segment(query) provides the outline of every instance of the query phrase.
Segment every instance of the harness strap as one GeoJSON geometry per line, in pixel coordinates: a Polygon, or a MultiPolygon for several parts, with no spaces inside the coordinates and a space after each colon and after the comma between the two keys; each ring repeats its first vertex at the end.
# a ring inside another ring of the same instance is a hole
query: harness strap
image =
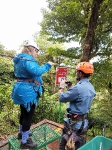
{"type": "Polygon", "coordinates": [[[79,136],[82,132],[84,127],[84,117],[83,117],[81,126],[79,130],[78,129],[77,133],[79,136]]]}
{"type": "Polygon", "coordinates": [[[35,80],[31,79],[19,79],[19,78],[15,81],[20,82],[24,82],[35,83],[37,85],[41,85],[42,87],[41,83],[35,80]]]}
{"type": "Polygon", "coordinates": [[[66,116],[69,120],[74,121],[82,121],[83,119],[87,119],[87,114],[81,115],[69,113],[68,112],[66,116]]]}
{"type": "Polygon", "coordinates": [[[82,123],[80,129],[79,129],[75,132],[79,135],[81,135],[83,131],[84,126],[84,122],[86,118],[87,120],[87,114],[81,115],[75,114],[67,113],[67,118],[75,124],[76,123],[81,122],[82,123]]]}

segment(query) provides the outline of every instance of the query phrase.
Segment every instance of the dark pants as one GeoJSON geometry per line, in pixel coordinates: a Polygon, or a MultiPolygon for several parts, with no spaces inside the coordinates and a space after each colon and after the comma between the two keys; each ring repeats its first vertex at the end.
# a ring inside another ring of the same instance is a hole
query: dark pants
{"type": "Polygon", "coordinates": [[[69,127],[71,126],[69,125],[65,122],[64,127],[62,131],[62,134],[59,146],[59,150],[65,150],[65,147],[67,142],[71,135],[72,135],[75,146],[75,148],[76,150],[82,146],[86,143],[86,140],[87,128],[83,129],[80,135],[78,134],[78,130],[72,127],[73,128],[69,127]]]}
{"type": "Polygon", "coordinates": [[[21,126],[22,124],[22,131],[24,132],[30,130],[30,128],[33,116],[34,114],[35,107],[34,103],[31,107],[30,111],[28,113],[26,109],[26,108],[21,105],[20,106],[20,110],[21,112],[19,122],[21,126]]]}

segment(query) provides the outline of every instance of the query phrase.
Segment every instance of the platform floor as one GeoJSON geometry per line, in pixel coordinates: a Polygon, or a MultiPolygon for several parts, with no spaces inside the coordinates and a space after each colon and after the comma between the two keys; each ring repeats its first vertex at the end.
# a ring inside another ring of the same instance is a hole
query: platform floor
{"type": "MultiPolygon", "coordinates": [[[[63,127],[64,126],[60,124],[52,121],[50,120],[45,119],[40,122],[36,124],[32,125],[31,129],[33,132],[34,130],[36,134],[36,132],[37,128],[44,125],[48,127],[49,128],[50,128],[60,135],[61,135],[61,131],[63,127]]],[[[51,139],[51,143],[49,144],[48,145],[49,148],[53,150],[58,150],[59,140],[57,140],[53,142],[52,141],[51,139]]],[[[8,140],[7,138],[6,141],[1,141],[3,142],[3,146],[1,142],[0,140],[0,144],[1,143],[0,150],[8,150],[8,142],[7,144],[8,140]]],[[[52,139],[52,138],[52,134],[50,133],[48,137],[52,139]]],[[[45,150],[45,148],[41,148],[40,150],[45,150]]],[[[40,144],[43,144],[41,142],[43,141],[39,141],[40,144]]],[[[36,138],[37,142],[38,144],[38,141],[36,138]]],[[[16,133],[15,137],[17,135],[16,133]]],[[[39,136],[38,138],[40,138],[39,136]]],[[[34,136],[33,137],[34,139],[34,136]]]]}
{"type": "MultiPolygon", "coordinates": [[[[47,150],[47,145],[57,140],[60,140],[61,135],[54,130],[50,127],[46,125],[42,125],[36,128],[31,130],[32,133],[32,137],[31,137],[34,142],[37,143],[38,146],[36,146],[38,147],[32,150],[38,150],[45,147],[47,150]]],[[[14,150],[20,150],[20,146],[21,140],[19,140],[18,141],[17,136],[15,136],[13,137],[8,140],[9,142],[8,141],[9,145],[9,150],[11,150],[12,147],[14,150]]]]}

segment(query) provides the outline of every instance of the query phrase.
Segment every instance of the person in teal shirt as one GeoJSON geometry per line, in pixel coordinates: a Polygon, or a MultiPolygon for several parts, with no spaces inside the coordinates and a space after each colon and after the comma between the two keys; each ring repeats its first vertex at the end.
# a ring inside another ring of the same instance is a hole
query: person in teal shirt
{"type": "Polygon", "coordinates": [[[86,143],[86,136],[88,124],[88,120],[87,115],[88,111],[90,108],[93,100],[96,94],[95,90],[93,86],[90,82],[88,78],[92,73],[93,73],[94,69],[92,64],[88,62],[80,62],[76,67],[76,72],[78,83],[73,86],[72,86],[65,92],[64,93],[64,89],[67,85],[65,80],[61,81],[60,86],[60,94],[59,98],[60,102],[65,103],[69,102],[68,103],[68,105],[66,109],[67,113],[67,117],[65,118],[64,119],[65,124],[63,129],[61,141],[59,146],[59,150],[65,150],[65,148],[66,144],[70,137],[73,138],[73,139],[75,146],[76,149],[80,147],[86,143]]]}
{"type": "Polygon", "coordinates": [[[25,41],[24,46],[20,54],[19,54],[13,59],[14,65],[14,74],[17,80],[16,81],[14,84],[12,92],[12,99],[14,103],[15,104],[20,105],[20,113],[21,111],[19,122],[20,124],[18,136],[18,139],[21,139],[20,149],[32,149],[36,147],[37,147],[37,143],[33,142],[31,138],[28,136],[31,136],[32,135],[30,131],[30,129],[32,118],[34,114],[35,107],[38,106],[39,97],[42,93],[43,92],[43,88],[42,83],[43,85],[42,75],[50,70],[53,64],[55,63],[49,62],[46,63],[42,66],[40,66],[36,60],[36,59],[39,49],[36,43],[34,42],[29,41],[25,41]]]}

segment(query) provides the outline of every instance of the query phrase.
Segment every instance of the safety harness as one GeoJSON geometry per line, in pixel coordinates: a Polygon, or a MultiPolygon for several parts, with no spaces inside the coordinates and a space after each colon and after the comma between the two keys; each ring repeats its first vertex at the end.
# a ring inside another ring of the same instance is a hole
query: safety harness
{"type": "Polygon", "coordinates": [[[19,82],[26,82],[34,84],[33,86],[34,90],[38,95],[39,98],[40,96],[39,89],[40,85],[42,88],[42,98],[44,94],[43,93],[44,93],[44,89],[43,85],[39,82],[33,79],[23,78],[17,78],[16,81],[19,82]],[[39,85],[38,89],[37,90],[36,86],[39,85]]]}
{"type": "Polygon", "coordinates": [[[84,126],[84,122],[86,118],[87,120],[88,116],[87,114],[82,115],[74,114],[73,114],[69,112],[68,111],[66,117],[68,118],[70,123],[70,127],[73,132],[74,128],[73,126],[75,126],[73,125],[79,122],[82,122],[80,129],[77,130],[76,128],[75,130],[78,136],[79,134],[80,136],[83,135],[83,136],[87,133],[83,131],[84,126]],[[72,121],[72,125],[71,123],[72,121]]]}
{"type": "Polygon", "coordinates": [[[40,84],[41,83],[37,81],[32,79],[22,78],[17,78],[17,80],[15,81],[20,82],[24,82],[35,83],[36,85],[40,85],[43,86],[40,84]]]}

